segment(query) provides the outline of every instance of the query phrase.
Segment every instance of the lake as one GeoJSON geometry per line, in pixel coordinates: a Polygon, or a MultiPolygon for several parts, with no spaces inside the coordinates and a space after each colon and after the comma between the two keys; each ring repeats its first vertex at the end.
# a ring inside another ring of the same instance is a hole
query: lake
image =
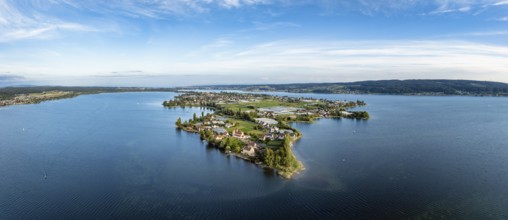
{"type": "Polygon", "coordinates": [[[88,95],[31,105],[10,106],[0,109],[0,219],[29,219],[164,218],[213,219],[237,218],[260,219],[271,218],[318,219],[508,219],[508,99],[492,97],[450,97],[298,94],[276,93],[271,94],[323,98],[338,100],[365,100],[371,117],[369,121],[322,119],[311,124],[301,123],[292,124],[304,135],[294,146],[296,157],[304,163],[306,170],[291,180],[283,179],[250,163],[224,154],[200,141],[199,135],[176,130],[174,124],[178,116],[187,119],[206,110],[195,108],[180,108],[170,109],[162,107],[162,101],[174,97],[175,93],[123,93],[88,95]]]}

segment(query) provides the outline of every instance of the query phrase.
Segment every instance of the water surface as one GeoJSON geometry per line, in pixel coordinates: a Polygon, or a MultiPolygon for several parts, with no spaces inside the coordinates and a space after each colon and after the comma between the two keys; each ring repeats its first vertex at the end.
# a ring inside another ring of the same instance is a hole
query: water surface
{"type": "Polygon", "coordinates": [[[365,100],[369,105],[365,108],[373,117],[368,121],[323,119],[311,124],[299,123],[293,125],[305,135],[295,146],[295,152],[306,167],[305,171],[289,182],[250,163],[225,155],[201,142],[198,135],[177,131],[173,125],[178,117],[188,118],[207,110],[196,108],[184,108],[168,109],[161,106],[162,100],[172,98],[175,93],[118,93],[80,96],[76,98],[34,104],[0,108],[0,219],[69,218],[216,218],[265,218],[394,219],[508,219],[508,163],[508,99],[487,97],[426,97],[298,94],[276,93],[274,94],[334,99],[365,100]]]}

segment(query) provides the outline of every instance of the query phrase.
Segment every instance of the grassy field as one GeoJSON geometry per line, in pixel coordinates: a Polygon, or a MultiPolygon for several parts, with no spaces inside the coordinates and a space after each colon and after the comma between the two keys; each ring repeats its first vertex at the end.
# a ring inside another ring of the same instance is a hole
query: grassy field
{"type": "Polygon", "coordinates": [[[30,93],[27,97],[33,98],[36,99],[47,99],[56,98],[64,96],[71,94],[67,92],[55,91],[49,91],[51,92],[39,93],[30,93]]]}
{"type": "Polygon", "coordinates": [[[280,106],[288,107],[292,107],[303,108],[310,103],[301,102],[297,102],[293,103],[280,101],[281,100],[271,99],[265,99],[255,102],[236,103],[234,104],[224,104],[223,106],[228,109],[230,109],[236,111],[240,108],[242,112],[244,111],[251,110],[255,108],[264,108],[280,106]]]}
{"type": "Polygon", "coordinates": [[[253,122],[241,120],[233,119],[229,119],[230,122],[235,124],[238,123],[238,125],[228,129],[228,132],[230,132],[235,129],[238,129],[244,132],[245,133],[251,133],[259,136],[260,135],[264,135],[264,133],[263,131],[255,130],[254,128],[257,124],[253,122]]]}
{"type": "Polygon", "coordinates": [[[282,146],[283,144],[283,140],[272,140],[268,142],[267,145],[269,147],[274,148],[278,148],[282,146]]]}
{"type": "Polygon", "coordinates": [[[52,91],[48,92],[35,93],[23,94],[18,94],[13,97],[4,100],[0,100],[0,106],[10,105],[17,104],[30,104],[39,103],[43,101],[58,99],[65,98],[69,98],[77,96],[78,94],[73,92],[59,91],[52,91]]]}

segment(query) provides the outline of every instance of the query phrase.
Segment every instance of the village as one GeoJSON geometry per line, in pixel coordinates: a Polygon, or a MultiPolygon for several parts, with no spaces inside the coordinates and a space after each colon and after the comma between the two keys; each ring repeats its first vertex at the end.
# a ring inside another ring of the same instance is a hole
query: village
{"type": "Polygon", "coordinates": [[[167,107],[196,107],[209,108],[215,112],[206,114],[202,112],[200,116],[194,114],[192,118],[184,121],[179,117],[176,123],[177,128],[190,132],[199,133],[202,140],[206,141],[209,145],[217,147],[226,153],[255,163],[267,167],[275,169],[281,176],[289,178],[295,173],[303,169],[303,165],[294,156],[291,149],[293,142],[301,137],[300,132],[290,126],[289,122],[310,122],[319,118],[345,118],[368,119],[368,112],[349,111],[347,109],[365,105],[363,101],[348,102],[344,101],[334,101],[319,99],[309,99],[273,96],[258,94],[191,92],[185,92],[168,101],[164,101],[163,105],[167,107]]]}
{"type": "Polygon", "coordinates": [[[63,98],[70,98],[76,96],[77,96],[77,94],[73,92],[65,91],[51,91],[47,92],[24,94],[15,95],[17,96],[4,100],[0,100],[0,106],[16,105],[23,104],[33,104],[48,100],[51,100],[63,98]]]}

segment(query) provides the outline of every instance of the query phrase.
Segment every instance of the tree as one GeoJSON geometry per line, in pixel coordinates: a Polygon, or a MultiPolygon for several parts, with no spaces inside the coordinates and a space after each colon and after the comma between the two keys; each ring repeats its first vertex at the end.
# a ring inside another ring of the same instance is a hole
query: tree
{"type": "Polygon", "coordinates": [[[358,119],[369,119],[370,115],[369,116],[368,112],[364,111],[359,111],[357,112],[353,112],[352,117],[358,119]]]}
{"type": "Polygon", "coordinates": [[[205,140],[206,138],[204,130],[201,130],[200,132],[200,136],[201,140],[205,140]]]}
{"type": "Polygon", "coordinates": [[[280,165],[282,165],[286,167],[290,167],[296,159],[294,157],[291,148],[291,138],[287,133],[284,138],[283,145],[283,147],[277,151],[279,153],[281,158],[280,165]]]}
{"type": "Polygon", "coordinates": [[[195,112],[193,115],[193,120],[194,122],[197,121],[197,116],[195,112]]]}
{"type": "Polygon", "coordinates": [[[267,166],[271,166],[270,167],[274,165],[275,155],[273,150],[269,148],[266,148],[264,157],[264,161],[267,166]]]}
{"type": "Polygon", "coordinates": [[[182,121],[180,117],[179,117],[176,122],[177,123],[175,123],[178,128],[181,128],[182,124],[182,121]]]}
{"type": "Polygon", "coordinates": [[[241,147],[237,144],[235,143],[233,146],[234,152],[239,153],[241,151],[241,147]]]}

